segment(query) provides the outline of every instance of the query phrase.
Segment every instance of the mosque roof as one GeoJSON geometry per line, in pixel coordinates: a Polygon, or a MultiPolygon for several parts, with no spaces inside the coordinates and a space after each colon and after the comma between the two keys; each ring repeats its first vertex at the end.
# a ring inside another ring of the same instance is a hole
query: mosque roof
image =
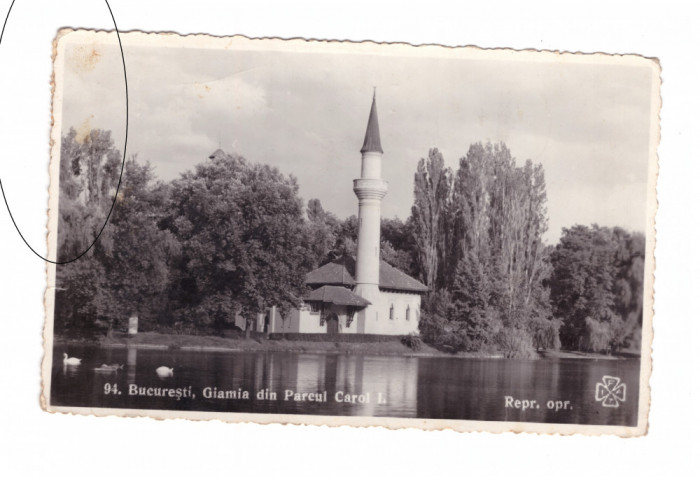
{"type": "Polygon", "coordinates": [[[354,279],[354,259],[341,259],[328,263],[310,272],[306,276],[305,283],[310,286],[332,285],[349,286],[354,286],[356,283],[354,279]],[[352,260],[352,264],[344,263],[352,260]],[[353,273],[349,272],[351,268],[353,273]]]}
{"type": "Polygon", "coordinates": [[[305,301],[310,302],[319,302],[363,308],[372,303],[346,288],[341,286],[326,285],[312,291],[305,297],[305,301]]]}
{"type": "MultiPolygon", "coordinates": [[[[328,285],[348,287],[357,284],[354,278],[355,272],[355,259],[347,257],[326,264],[310,272],[306,276],[306,284],[312,287],[328,285]]],[[[428,288],[420,282],[382,260],[381,259],[379,274],[379,288],[387,290],[420,293],[428,292],[428,288]]]]}
{"type": "Polygon", "coordinates": [[[360,153],[371,152],[375,152],[384,153],[381,144],[377,114],[376,103],[376,95],[373,99],[363,145],[360,153]]]}

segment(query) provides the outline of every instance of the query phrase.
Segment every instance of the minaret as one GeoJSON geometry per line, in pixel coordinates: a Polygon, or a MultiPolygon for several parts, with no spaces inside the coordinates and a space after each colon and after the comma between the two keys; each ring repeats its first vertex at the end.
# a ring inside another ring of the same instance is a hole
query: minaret
{"type": "Polygon", "coordinates": [[[356,285],[354,292],[376,304],[379,296],[380,233],[381,215],[381,202],[388,190],[388,183],[382,179],[381,171],[383,150],[381,146],[377,114],[375,93],[372,103],[364,141],[361,151],[362,155],[361,178],[355,179],[353,189],[359,201],[358,223],[359,223],[355,277],[356,285]]]}

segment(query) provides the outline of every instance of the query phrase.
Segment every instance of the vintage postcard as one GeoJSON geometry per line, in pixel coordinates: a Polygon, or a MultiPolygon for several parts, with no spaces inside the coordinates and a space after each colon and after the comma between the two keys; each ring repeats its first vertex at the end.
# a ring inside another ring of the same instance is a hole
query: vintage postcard
{"type": "Polygon", "coordinates": [[[63,30],[55,43],[49,234],[50,257],[61,264],[48,266],[42,403],[47,411],[83,414],[432,429],[636,436],[646,434],[649,406],[660,74],[658,61],[633,55],[579,54],[388,44],[127,33],[63,30]]]}

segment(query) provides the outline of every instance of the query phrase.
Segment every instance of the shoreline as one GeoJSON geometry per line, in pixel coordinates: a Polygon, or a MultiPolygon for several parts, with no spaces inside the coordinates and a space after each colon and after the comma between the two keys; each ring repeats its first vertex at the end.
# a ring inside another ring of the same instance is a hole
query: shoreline
{"type": "MultiPolygon", "coordinates": [[[[474,359],[506,359],[503,353],[471,352],[447,353],[422,342],[421,350],[414,350],[401,343],[399,337],[394,341],[368,342],[301,341],[289,340],[271,340],[263,338],[225,338],[213,336],[175,335],[147,332],[132,336],[120,333],[112,337],[77,338],[68,336],[56,336],[53,344],[70,345],[87,345],[105,348],[157,350],[173,350],[194,352],[236,353],[255,352],[259,353],[278,352],[339,355],[358,354],[380,356],[415,357],[432,357],[474,359]]],[[[544,350],[537,352],[537,357],[523,359],[571,359],[614,360],[639,359],[639,356],[632,353],[622,353],[615,355],[559,350],[544,350]]]]}

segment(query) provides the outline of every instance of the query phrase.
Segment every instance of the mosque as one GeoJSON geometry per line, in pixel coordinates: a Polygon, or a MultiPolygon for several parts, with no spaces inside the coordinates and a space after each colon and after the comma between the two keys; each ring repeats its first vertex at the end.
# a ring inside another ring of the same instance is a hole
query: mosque
{"type": "MultiPolygon", "coordinates": [[[[355,258],[343,258],[326,264],[308,273],[305,280],[308,290],[301,307],[292,310],[283,317],[274,307],[266,314],[259,314],[256,326],[257,331],[272,333],[355,334],[405,335],[418,332],[422,294],[429,290],[426,286],[380,259],[381,203],[388,191],[388,183],[382,179],[382,150],[375,95],[372,102],[367,128],[361,152],[361,177],[354,180],[353,189],[359,203],[357,252],[355,258]]],[[[240,316],[236,321],[242,329],[246,325],[240,316]]]]}
{"type": "Polygon", "coordinates": [[[361,149],[361,177],[354,180],[353,189],[359,201],[357,253],[354,259],[344,258],[324,265],[308,273],[305,280],[310,292],[304,297],[304,303],[299,309],[290,311],[284,319],[273,308],[266,318],[264,325],[267,332],[282,333],[329,333],[404,335],[418,332],[422,294],[429,290],[426,286],[380,259],[380,241],[381,203],[388,191],[388,183],[382,179],[382,150],[375,95],[373,99],[363,145],[361,149]]]}

